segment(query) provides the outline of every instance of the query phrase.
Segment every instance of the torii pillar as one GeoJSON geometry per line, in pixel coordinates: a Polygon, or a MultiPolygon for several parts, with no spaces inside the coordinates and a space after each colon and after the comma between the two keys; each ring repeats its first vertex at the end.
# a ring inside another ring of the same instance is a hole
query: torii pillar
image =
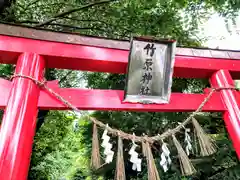
{"type": "MultiPolygon", "coordinates": [[[[24,180],[28,177],[28,172],[31,156],[32,148],[32,144],[35,133],[36,122],[36,118],[38,110],[38,102],[40,91],[39,87],[31,80],[29,79],[19,77],[15,77],[13,80],[12,87],[10,92],[8,101],[3,118],[0,134],[0,179],[5,180],[24,180]]],[[[45,64],[44,59],[40,56],[36,54],[32,53],[24,53],[19,56],[16,67],[15,74],[23,74],[37,79],[38,80],[42,81],[43,79],[45,64]]]]}

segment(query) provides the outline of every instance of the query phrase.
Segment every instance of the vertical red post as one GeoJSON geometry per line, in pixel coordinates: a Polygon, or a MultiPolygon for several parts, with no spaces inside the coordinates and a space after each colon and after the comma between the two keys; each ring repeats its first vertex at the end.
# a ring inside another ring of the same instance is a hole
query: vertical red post
{"type": "MultiPolygon", "coordinates": [[[[37,107],[40,90],[38,86],[31,80],[26,78],[15,77],[12,83],[12,87],[6,109],[4,115],[0,133],[0,180],[27,180],[28,172],[31,156],[33,139],[35,134],[36,119],[37,113],[37,107]]],[[[22,53],[18,59],[15,73],[30,76],[35,78],[39,80],[43,80],[45,66],[44,59],[40,56],[36,54],[32,53],[22,53]]]]}
{"type": "MultiPolygon", "coordinates": [[[[234,90],[227,89],[225,90],[221,90],[221,98],[227,109],[227,110],[223,115],[226,126],[231,138],[235,149],[239,159],[240,159],[240,108],[239,110],[240,102],[240,98],[238,93],[234,90]]],[[[230,87],[234,87],[234,82],[228,70],[219,70],[211,77],[210,82],[212,86],[213,87],[217,88],[230,87]]]]}

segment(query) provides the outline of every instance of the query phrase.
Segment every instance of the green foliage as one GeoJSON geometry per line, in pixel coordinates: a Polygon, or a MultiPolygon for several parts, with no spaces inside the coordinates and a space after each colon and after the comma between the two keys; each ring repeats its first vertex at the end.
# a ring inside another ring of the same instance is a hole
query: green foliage
{"type": "Polygon", "coordinates": [[[29,175],[29,179],[40,180],[56,180],[62,178],[70,179],[72,177],[76,176],[75,172],[76,173],[82,176],[86,177],[89,173],[88,167],[89,163],[88,148],[90,148],[86,143],[84,134],[87,129],[88,131],[88,121],[83,118],[79,119],[79,123],[80,127],[79,131],[76,133],[73,132],[71,123],[74,118],[73,114],[68,114],[55,111],[48,113],[48,114],[43,125],[40,130],[36,133],[35,140],[32,157],[30,174],[29,175]]]}

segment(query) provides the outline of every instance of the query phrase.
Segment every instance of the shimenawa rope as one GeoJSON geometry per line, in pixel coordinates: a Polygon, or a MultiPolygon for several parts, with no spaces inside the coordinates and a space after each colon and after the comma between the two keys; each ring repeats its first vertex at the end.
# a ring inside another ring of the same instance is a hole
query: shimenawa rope
{"type": "MultiPolygon", "coordinates": [[[[197,110],[190,114],[188,118],[187,118],[181,123],[176,127],[168,130],[159,135],[154,136],[150,137],[144,136],[137,136],[130,134],[124,132],[120,130],[112,128],[106,125],[100,121],[95,118],[89,116],[89,120],[96,124],[100,127],[104,129],[107,128],[109,134],[110,134],[121,137],[123,139],[133,140],[133,138],[135,142],[145,142],[152,143],[156,141],[160,141],[166,139],[166,138],[174,135],[182,129],[187,124],[192,120],[192,118],[202,110],[204,106],[212,96],[214,92],[221,90],[238,90],[234,87],[225,87],[221,88],[211,88],[211,90],[197,109],[197,110]]],[[[54,96],[60,101],[75,112],[80,113],[81,111],[67,100],[50,88],[46,85],[46,81],[40,81],[30,76],[19,74],[14,74],[11,79],[16,78],[26,78],[31,80],[36,84],[41,87],[47,90],[48,92],[54,96]]]]}

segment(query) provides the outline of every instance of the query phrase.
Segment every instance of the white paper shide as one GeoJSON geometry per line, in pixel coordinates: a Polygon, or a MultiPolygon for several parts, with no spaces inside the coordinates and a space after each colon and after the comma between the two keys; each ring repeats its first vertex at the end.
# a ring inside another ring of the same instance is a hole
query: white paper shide
{"type": "MultiPolygon", "coordinates": [[[[104,149],[104,155],[106,155],[105,159],[105,163],[111,163],[113,159],[114,153],[111,149],[112,149],[112,144],[108,141],[110,141],[110,136],[107,135],[108,132],[107,127],[104,131],[103,136],[102,134],[102,139],[103,141],[101,145],[104,149]]],[[[108,128],[108,125],[107,126],[108,128]]]]}

